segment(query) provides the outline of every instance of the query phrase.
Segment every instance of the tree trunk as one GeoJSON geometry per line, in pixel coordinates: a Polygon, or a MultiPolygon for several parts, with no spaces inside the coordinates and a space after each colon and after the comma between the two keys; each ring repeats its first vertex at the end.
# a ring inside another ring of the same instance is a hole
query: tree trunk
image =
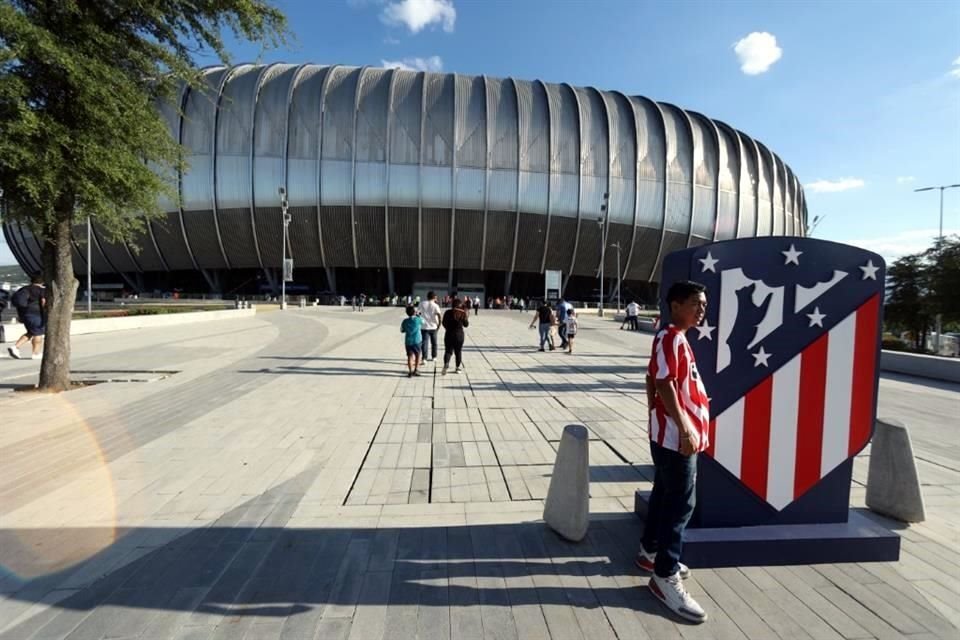
{"type": "Polygon", "coordinates": [[[78,284],[74,274],[71,252],[72,203],[63,203],[58,208],[55,222],[48,225],[44,230],[43,259],[44,279],[47,286],[46,319],[46,333],[43,358],[40,369],[39,390],[57,392],[70,389],[70,328],[78,284]]]}

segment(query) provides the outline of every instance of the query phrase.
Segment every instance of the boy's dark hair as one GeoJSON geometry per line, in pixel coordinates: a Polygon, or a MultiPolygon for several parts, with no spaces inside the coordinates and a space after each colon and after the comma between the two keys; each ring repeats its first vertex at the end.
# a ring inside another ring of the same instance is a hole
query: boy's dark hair
{"type": "Polygon", "coordinates": [[[680,303],[684,302],[693,295],[706,292],[706,288],[703,284],[693,281],[679,281],[673,283],[670,287],[668,291],[666,300],[668,305],[674,302],[680,303]]]}
{"type": "Polygon", "coordinates": [[[43,284],[44,280],[42,273],[33,273],[30,278],[30,283],[36,285],[43,284]]]}
{"type": "Polygon", "coordinates": [[[427,300],[433,300],[437,297],[436,296],[435,292],[431,291],[430,290],[427,294],[427,300]]]}
{"type": "Polygon", "coordinates": [[[406,306],[406,314],[409,318],[415,315],[415,309],[413,305],[410,305],[406,306]]]}

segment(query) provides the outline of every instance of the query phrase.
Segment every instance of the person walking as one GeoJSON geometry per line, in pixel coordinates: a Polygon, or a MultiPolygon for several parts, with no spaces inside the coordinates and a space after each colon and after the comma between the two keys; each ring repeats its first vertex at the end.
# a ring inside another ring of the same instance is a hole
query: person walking
{"type": "Polygon", "coordinates": [[[575,309],[571,308],[567,310],[565,321],[566,330],[567,352],[572,355],[573,352],[574,339],[578,331],[578,321],[575,309]]]}
{"type": "Polygon", "coordinates": [[[709,399],[696,365],[694,354],[685,335],[689,329],[700,324],[705,316],[707,300],[704,285],[694,282],[682,281],[671,284],[667,294],[667,303],[670,309],[670,323],[655,338],[646,378],[647,403],[650,411],[649,424],[650,447],[655,469],[655,476],[640,548],[635,562],[638,568],[652,575],[648,585],[652,593],[670,609],[685,619],[699,623],[707,620],[707,614],[685,589],[681,580],[690,576],[690,570],[680,562],[685,529],[695,508],[697,454],[709,447],[709,399]]]}
{"type": "Polygon", "coordinates": [[[437,331],[439,327],[441,319],[441,311],[439,306],[436,302],[436,296],[435,292],[431,291],[427,293],[427,299],[419,304],[419,314],[423,322],[422,333],[422,346],[421,355],[422,361],[433,361],[437,356],[437,331]]]}
{"type": "Polygon", "coordinates": [[[566,326],[567,304],[562,297],[556,304],[556,319],[558,323],[558,332],[561,343],[559,344],[561,351],[567,348],[566,326]]]}
{"type": "Polygon", "coordinates": [[[31,341],[32,353],[32,359],[42,359],[43,339],[45,332],[46,306],[46,292],[42,276],[38,274],[31,277],[31,283],[17,290],[10,299],[16,310],[19,322],[24,326],[25,332],[8,351],[12,358],[21,359],[20,347],[27,341],[31,341]]]}
{"type": "Polygon", "coordinates": [[[473,301],[474,309],[474,316],[478,315],[479,310],[481,303],[479,296],[475,296],[473,301]]]}
{"type": "Polygon", "coordinates": [[[422,336],[422,327],[423,323],[422,318],[416,315],[415,306],[409,305],[405,308],[407,317],[402,321],[400,329],[404,336],[405,349],[407,358],[408,377],[419,376],[418,368],[420,363],[422,336]]]}
{"type": "Polygon", "coordinates": [[[620,328],[622,330],[625,324],[629,325],[631,331],[638,331],[638,322],[639,306],[636,302],[631,301],[626,308],[625,316],[620,328]]]}
{"type": "Polygon", "coordinates": [[[359,311],[363,313],[367,298],[367,297],[365,293],[361,293],[359,299],[359,311]]]}
{"type": "Polygon", "coordinates": [[[464,329],[469,326],[468,316],[462,307],[462,302],[454,297],[451,308],[444,312],[441,323],[445,330],[444,339],[445,352],[442,375],[447,373],[451,357],[455,355],[455,373],[459,373],[462,369],[462,350],[465,338],[464,329]]]}
{"type": "Polygon", "coordinates": [[[555,350],[554,340],[551,331],[555,319],[553,311],[548,302],[544,300],[536,311],[535,315],[529,326],[532,329],[539,320],[539,352],[545,351],[545,345],[549,342],[549,351],[555,350]]]}

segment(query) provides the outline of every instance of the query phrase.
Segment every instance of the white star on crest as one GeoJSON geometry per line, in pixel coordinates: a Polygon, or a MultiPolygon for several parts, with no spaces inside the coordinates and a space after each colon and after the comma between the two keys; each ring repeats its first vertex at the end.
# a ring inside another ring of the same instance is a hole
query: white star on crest
{"type": "Polygon", "coordinates": [[[706,257],[698,260],[703,264],[702,272],[709,271],[716,273],[715,264],[719,261],[713,257],[709,251],[706,257]]]}
{"type": "Polygon", "coordinates": [[[762,345],[757,353],[751,354],[755,359],[755,367],[762,365],[765,367],[769,366],[767,361],[772,354],[766,353],[762,345]]]}
{"type": "Polygon", "coordinates": [[[819,307],[815,307],[814,312],[810,314],[806,314],[810,321],[809,327],[818,326],[822,328],[823,327],[822,320],[827,316],[819,312],[819,307]]]}
{"type": "Polygon", "coordinates": [[[780,252],[785,256],[785,260],[784,265],[792,264],[799,265],[798,257],[804,252],[797,251],[794,244],[791,244],[789,250],[780,252]]]}
{"type": "Polygon", "coordinates": [[[859,267],[863,272],[862,280],[871,279],[876,281],[876,271],[880,268],[873,265],[872,260],[868,260],[867,264],[859,267]]]}
{"type": "Polygon", "coordinates": [[[712,341],[712,333],[716,328],[709,325],[708,321],[705,319],[702,325],[699,325],[695,327],[699,334],[698,336],[698,340],[705,338],[712,341]]]}

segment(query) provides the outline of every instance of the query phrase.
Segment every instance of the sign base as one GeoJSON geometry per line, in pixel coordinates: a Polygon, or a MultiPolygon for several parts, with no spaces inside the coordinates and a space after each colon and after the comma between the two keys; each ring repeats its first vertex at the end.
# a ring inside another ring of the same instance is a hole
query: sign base
{"type": "MultiPolygon", "coordinates": [[[[850,511],[847,522],[815,524],[794,524],[712,528],[687,528],[684,539],[683,562],[693,568],[709,568],[751,566],[769,566],[855,562],[899,561],[900,537],[886,528],[856,511],[850,511]]],[[[635,513],[643,519],[646,515],[649,492],[636,491],[635,496],[635,513]]]]}

